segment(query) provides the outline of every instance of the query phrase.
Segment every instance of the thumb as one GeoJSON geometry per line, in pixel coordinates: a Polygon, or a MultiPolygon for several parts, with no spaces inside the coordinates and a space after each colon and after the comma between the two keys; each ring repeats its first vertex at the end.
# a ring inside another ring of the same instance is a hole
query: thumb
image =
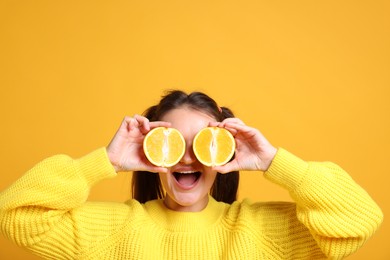
{"type": "Polygon", "coordinates": [[[153,167],[147,171],[158,173],[168,173],[168,169],[164,167],[160,167],[157,166],[153,167]]]}
{"type": "Polygon", "coordinates": [[[234,171],[238,171],[237,162],[236,164],[234,160],[224,165],[220,166],[216,166],[212,167],[212,169],[222,174],[228,173],[234,171]]]}

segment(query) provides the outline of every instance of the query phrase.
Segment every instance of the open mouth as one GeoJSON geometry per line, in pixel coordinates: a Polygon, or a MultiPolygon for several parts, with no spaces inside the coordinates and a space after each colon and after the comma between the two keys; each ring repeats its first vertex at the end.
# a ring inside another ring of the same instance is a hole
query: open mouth
{"type": "Polygon", "coordinates": [[[176,180],[182,187],[186,187],[189,188],[193,186],[199,179],[201,175],[201,172],[174,172],[173,174],[176,180]]]}

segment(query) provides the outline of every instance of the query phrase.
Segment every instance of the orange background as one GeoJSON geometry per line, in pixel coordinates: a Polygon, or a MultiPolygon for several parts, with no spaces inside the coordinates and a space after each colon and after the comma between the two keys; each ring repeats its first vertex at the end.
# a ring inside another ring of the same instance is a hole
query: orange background
{"type": "MultiPolygon", "coordinates": [[[[306,160],[328,160],[336,162],[349,172],[355,180],[363,186],[380,205],[386,216],[390,209],[389,196],[389,171],[388,162],[390,142],[390,1],[139,1],[8,1],[0,0],[0,71],[1,161],[0,190],[4,189],[40,160],[57,153],[66,153],[76,158],[108,143],[124,116],[142,112],[157,101],[165,89],[175,88],[204,91],[214,97],[221,106],[229,106],[248,124],[258,128],[274,145],[283,147],[306,160]]],[[[285,190],[266,181],[259,172],[243,172],[239,198],[250,197],[254,200],[291,200],[285,190]]],[[[129,196],[131,174],[122,173],[117,178],[99,183],[92,191],[90,200],[126,200],[129,196]]],[[[359,251],[348,259],[390,259],[390,252],[388,246],[390,227],[385,221],[373,238],[359,251]]],[[[0,236],[0,259],[38,259],[0,236]]]]}

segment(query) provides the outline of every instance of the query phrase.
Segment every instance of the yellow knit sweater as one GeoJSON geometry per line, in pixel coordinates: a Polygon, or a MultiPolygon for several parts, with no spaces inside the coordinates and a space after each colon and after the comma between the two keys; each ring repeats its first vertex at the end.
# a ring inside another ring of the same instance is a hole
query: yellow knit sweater
{"type": "Polygon", "coordinates": [[[79,159],[75,160],[63,155],[54,156],[39,163],[0,195],[0,225],[2,234],[19,245],[29,249],[43,257],[51,259],[250,259],[297,259],[342,258],[357,250],[375,231],[382,221],[383,216],[381,211],[365,191],[361,188],[341,169],[336,164],[305,162],[284,150],[280,149],[265,176],[270,180],[288,189],[295,203],[284,202],[252,203],[246,200],[230,205],[218,202],[211,198],[206,208],[199,213],[169,211],[160,200],[151,201],[145,204],[141,204],[134,200],[124,203],[100,202],[86,202],[91,186],[99,180],[117,176],[108,159],[105,149],[101,148],[79,159]]]}

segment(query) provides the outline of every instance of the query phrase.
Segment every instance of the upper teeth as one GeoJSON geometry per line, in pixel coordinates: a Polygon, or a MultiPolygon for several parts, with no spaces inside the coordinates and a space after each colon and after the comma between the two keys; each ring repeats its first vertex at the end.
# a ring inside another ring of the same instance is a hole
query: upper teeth
{"type": "Polygon", "coordinates": [[[189,174],[197,172],[195,171],[185,171],[181,172],[178,173],[182,174],[189,174]]]}

